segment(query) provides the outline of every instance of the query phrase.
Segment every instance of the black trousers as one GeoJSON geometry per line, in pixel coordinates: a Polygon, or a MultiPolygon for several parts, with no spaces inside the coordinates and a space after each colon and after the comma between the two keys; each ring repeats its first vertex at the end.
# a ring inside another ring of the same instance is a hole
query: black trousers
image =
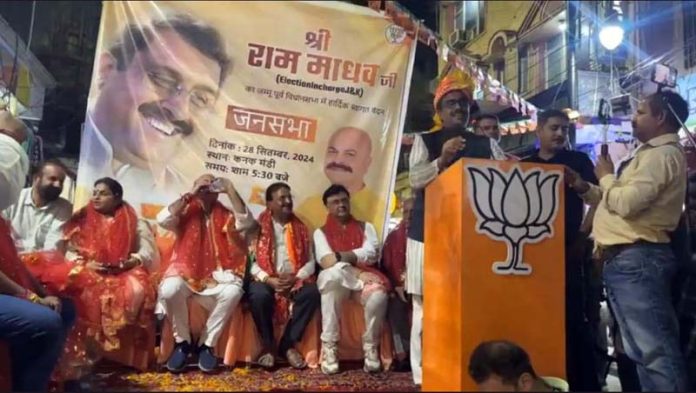
{"type": "MultiPolygon", "coordinates": [[[[595,335],[596,329],[592,328],[589,316],[593,312],[588,312],[588,298],[586,281],[589,277],[589,272],[585,270],[588,255],[585,249],[577,248],[570,252],[566,252],[566,313],[565,317],[566,323],[566,372],[571,391],[601,391],[598,375],[597,357],[595,352],[597,348],[595,335]]],[[[567,242],[566,247],[572,246],[567,242]]]]}
{"type": "Polygon", "coordinates": [[[397,296],[393,296],[389,298],[388,309],[388,319],[391,326],[394,344],[397,353],[403,353],[408,354],[410,351],[410,333],[411,325],[409,321],[409,316],[411,313],[410,303],[404,302],[397,296]]]}
{"type": "MultiPolygon", "coordinates": [[[[278,348],[278,353],[283,356],[291,348],[302,339],[305,329],[313,317],[321,302],[320,294],[315,284],[304,284],[293,296],[293,313],[286,326],[278,348]]],[[[275,347],[273,319],[275,308],[275,291],[270,285],[255,281],[250,283],[246,294],[254,321],[258,331],[261,336],[264,348],[269,349],[275,347]]]]}

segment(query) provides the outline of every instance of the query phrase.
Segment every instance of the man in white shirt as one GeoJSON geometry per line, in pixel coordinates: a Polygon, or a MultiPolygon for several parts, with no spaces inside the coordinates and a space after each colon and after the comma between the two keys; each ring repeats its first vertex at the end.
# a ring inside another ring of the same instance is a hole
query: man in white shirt
{"type": "Polygon", "coordinates": [[[160,205],[186,191],[190,183],[176,168],[175,161],[186,153],[186,144],[194,133],[200,133],[203,119],[213,113],[220,89],[228,74],[231,64],[223,37],[216,29],[186,15],[177,15],[128,26],[107,52],[100,54],[95,70],[98,93],[90,103],[81,148],[81,156],[78,174],[78,201],[86,199],[85,193],[96,179],[107,176],[116,178],[126,190],[124,196],[142,215],[147,205],[160,205]]]}
{"type": "Polygon", "coordinates": [[[72,206],[70,202],[60,197],[66,175],[64,165],[56,160],[46,160],[38,167],[33,177],[32,186],[21,191],[17,202],[2,212],[2,216],[11,223],[15,242],[18,252],[23,253],[36,251],[53,250],[58,247],[58,242],[62,239],[61,227],[72,215],[72,206]]]}
{"type": "Polygon", "coordinates": [[[263,367],[270,368],[274,367],[274,357],[272,351],[274,347],[274,322],[280,325],[285,324],[284,332],[278,348],[278,354],[286,357],[291,366],[298,369],[306,367],[306,363],[301,355],[293,346],[302,339],[306,327],[312,319],[320,304],[320,295],[315,282],[315,261],[308,227],[293,214],[293,203],[290,187],[284,183],[274,183],[267,188],[265,197],[267,209],[260,215],[257,239],[255,243],[256,259],[251,267],[251,273],[255,281],[249,284],[248,297],[252,314],[263,343],[264,349],[257,362],[263,367]]]}
{"type": "Polygon", "coordinates": [[[340,185],[332,185],[323,193],[323,201],[329,212],[325,225],[314,232],[314,240],[317,259],[323,269],[319,274],[317,283],[321,296],[322,324],[322,348],[321,369],[326,374],[336,374],[339,370],[337,344],[339,340],[339,319],[343,302],[351,295],[364,306],[364,316],[366,328],[362,338],[364,355],[364,371],[369,372],[378,372],[381,368],[378,347],[382,326],[387,312],[389,284],[389,279],[374,267],[379,257],[379,242],[373,224],[356,220],[350,213],[350,195],[346,188],[340,185]]]}
{"type": "Polygon", "coordinates": [[[243,279],[246,270],[247,254],[247,244],[243,233],[254,225],[253,218],[230,180],[206,174],[197,179],[191,192],[184,195],[158,214],[158,222],[164,228],[175,232],[176,239],[169,265],[160,284],[157,313],[169,315],[176,346],[167,363],[168,371],[181,372],[192,349],[187,299],[192,298],[210,312],[209,316],[198,343],[199,368],[206,373],[217,369],[218,361],[213,352],[219,338],[227,321],[243,296],[243,279]],[[231,202],[231,210],[218,201],[218,194],[226,194],[231,202]]]}

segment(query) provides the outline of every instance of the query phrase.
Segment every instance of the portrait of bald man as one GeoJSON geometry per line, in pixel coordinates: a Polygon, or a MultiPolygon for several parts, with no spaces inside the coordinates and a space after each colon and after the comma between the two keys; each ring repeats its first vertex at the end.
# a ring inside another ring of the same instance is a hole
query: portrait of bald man
{"type": "MultiPolygon", "coordinates": [[[[387,200],[372,191],[366,186],[365,179],[372,163],[372,141],[370,135],[364,130],[356,127],[348,126],[337,129],[330,137],[326,148],[323,166],[326,179],[325,186],[332,184],[338,184],[346,187],[350,194],[352,214],[358,219],[369,221],[374,223],[379,236],[381,236],[383,223],[382,216],[377,219],[376,215],[385,209],[387,200]]],[[[326,212],[321,195],[314,195],[304,200],[296,212],[308,225],[314,229],[323,225],[326,217],[326,212]]]]}

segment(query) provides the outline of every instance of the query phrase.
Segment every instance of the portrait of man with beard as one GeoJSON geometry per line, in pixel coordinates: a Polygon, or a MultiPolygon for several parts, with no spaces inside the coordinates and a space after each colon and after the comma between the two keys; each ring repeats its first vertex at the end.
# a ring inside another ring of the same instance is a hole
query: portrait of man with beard
{"type": "MultiPolygon", "coordinates": [[[[81,157],[78,173],[78,187],[92,184],[96,178],[113,177],[123,185],[125,198],[144,216],[145,204],[163,205],[187,190],[190,183],[173,165],[190,135],[201,132],[201,121],[212,113],[221,88],[231,65],[222,36],[217,30],[186,15],[179,15],[145,24],[127,26],[119,40],[106,52],[101,54],[95,68],[97,94],[90,102],[81,149],[81,157]]],[[[78,200],[86,199],[82,192],[78,188],[78,200]]]]}
{"type": "Polygon", "coordinates": [[[59,242],[62,238],[62,226],[72,215],[72,206],[70,202],[60,197],[66,176],[66,169],[60,161],[54,160],[48,160],[41,163],[34,173],[32,180],[32,186],[22,190],[17,201],[2,212],[2,216],[11,224],[13,236],[17,250],[22,253],[53,250],[57,248],[59,242]]]}
{"type": "MultiPolygon", "coordinates": [[[[375,217],[386,208],[386,198],[379,196],[366,186],[365,179],[372,162],[372,141],[369,134],[364,130],[354,127],[341,127],[331,135],[326,148],[324,163],[324,173],[328,181],[328,185],[335,184],[344,186],[350,192],[351,210],[356,219],[373,222],[379,237],[382,233],[383,217],[375,217]]],[[[297,210],[299,216],[314,229],[323,225],[326,217],[326,211],[321,195],[316,195],[306,199],[297,210]]]]}

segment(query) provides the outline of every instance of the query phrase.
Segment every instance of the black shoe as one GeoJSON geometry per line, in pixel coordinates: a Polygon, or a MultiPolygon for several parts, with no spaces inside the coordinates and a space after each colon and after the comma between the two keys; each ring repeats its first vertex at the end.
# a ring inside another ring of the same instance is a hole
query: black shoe
{"type": "Polygon", "coordinates": [[[185,368],[187,359],[191,351],[191,346],[188,342],[184,341],[185,342],[177,343],[174,349],[167,362],[166,367],[170,372],[175,373],[181,372],[185,368]]]}
{"type": "Polygon", "coordinates": [[[213,354],[213,349],[205,345],[201,345],[199,348],[198,359],[198,366],[201,371],[208,373],[213,372],[217,369],[218,365],[218,361],[217,357],[213,354]]]}
{"type": "Polygon", "coordinates": [[[412,372],[410,364],[409,358],[407,355],[406,359],[399,361],[395,362],[394,368],[394,372],[412,372]]]}

